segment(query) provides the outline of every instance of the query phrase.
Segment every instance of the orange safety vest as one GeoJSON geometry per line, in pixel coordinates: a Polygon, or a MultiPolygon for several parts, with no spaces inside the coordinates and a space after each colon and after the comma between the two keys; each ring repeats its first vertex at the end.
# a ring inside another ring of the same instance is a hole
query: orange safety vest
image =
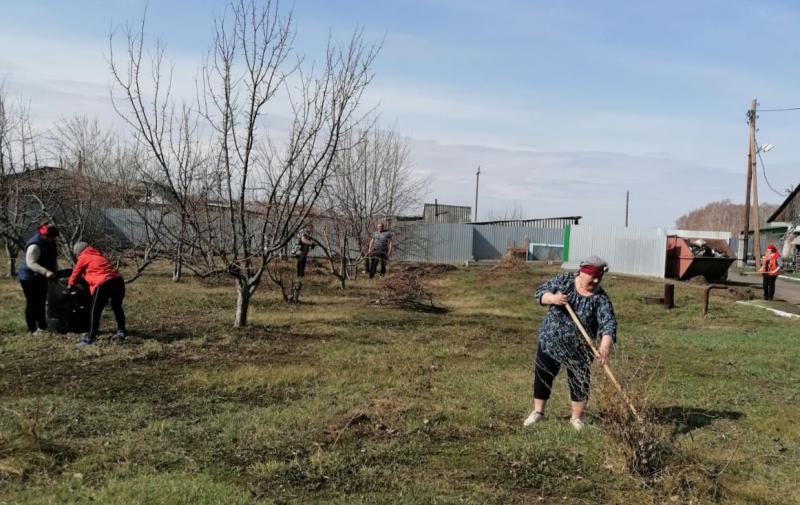
{"type": "Polygon", "coordinates": [[[779,256],[777,252],[775,253],[765,255],[762,259],[762,264],[760,272],[770,276],[776,277],[779,275],[778,264],[778,260],[779,256]]]}

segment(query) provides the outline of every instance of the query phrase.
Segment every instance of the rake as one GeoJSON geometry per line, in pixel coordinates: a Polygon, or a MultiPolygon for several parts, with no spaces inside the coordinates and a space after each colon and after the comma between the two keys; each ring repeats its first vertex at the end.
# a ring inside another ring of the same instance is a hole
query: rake
{"type": "MultiPolygon", "coordinates": [[[[638,422],[642,422],[641,417],[628,396],[623,389],[615,377],[607,363],[603,363],[603,367],[606,374],[616,388],[620,393],[629,408],[634,415],[638,422]]],[[[588,333],[569,303],[566,303],[565,306],[570,316],[584,338],[587,344],[593,352],[595,357],[599,358],[599,353],[588,333]]]]}

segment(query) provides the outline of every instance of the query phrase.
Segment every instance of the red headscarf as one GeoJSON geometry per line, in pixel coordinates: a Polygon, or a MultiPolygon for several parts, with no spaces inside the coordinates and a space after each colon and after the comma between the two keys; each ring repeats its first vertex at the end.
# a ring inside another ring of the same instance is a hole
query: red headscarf
{"type": "Polygon", "coordinates": [[[604,272],[604,268],[599,266],[591,265],[585,265],[580,267],[580,272],[584,273],[592,277],[600,279],[603,277],[604,272]]]}

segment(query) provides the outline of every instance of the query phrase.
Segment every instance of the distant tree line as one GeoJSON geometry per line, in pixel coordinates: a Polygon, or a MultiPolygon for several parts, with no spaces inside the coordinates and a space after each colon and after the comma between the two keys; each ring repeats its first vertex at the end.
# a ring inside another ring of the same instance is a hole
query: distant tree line
{"type": "MultiPolygon", "coordinates": [[[[713,202],[679,217],[676,221],[676,227],[680,229],[699,230],[729,231],[736,237],[743,229],[744,212],[745,208],[744,204],[733,203],[728,199],[713,202]]],[[[759,206],[759,225],[763,226],[770,215],[777,209],[777,205],[762,202],[759,206]]]]}

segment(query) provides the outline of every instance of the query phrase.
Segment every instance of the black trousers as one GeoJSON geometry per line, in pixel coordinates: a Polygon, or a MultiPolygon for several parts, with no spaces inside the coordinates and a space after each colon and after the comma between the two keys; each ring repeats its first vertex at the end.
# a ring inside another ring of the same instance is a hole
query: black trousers
{"type": "MultiPolygon", "coordinates": [[[[549,400],[554,379],[560,370],[561,364],[557,361],[542,351],[540,346],[537,351],[534,372],[533,386],[535,399],[545,400],[549,400]]],[[[570,393],[570,397],[573,402],[582,402],[588,400],[590,387],[590,370],[591,362],[587,361],[585,365],[577,368],[571,367],[567,367],[568,382],[570,393]]]]}
{"type": "Polygon", "coordinates": [[[96,339],[99,329],[102,312],[106,304],[110,301],[111,305],[116,321],[118,331],[125,331],[125,316],[122,304],[125,294],[125,284],[123,278],[119,277],[107,281],[97,287],[93,296],[91,312],[91,325],[88,339],[96,339]]]}
{"type": "Polygon", "coordinates": [[[765,274],[763,277],[763,282],[764,300],[770,300],[774,299],[775,289],[777,277],[765,274]]]}
{"type": "Polygon", "coordinates": [[[47,285],[47,279],[43,277],[37,277],[32,280],[20,281],[26,301],[25,312],[26,323],[29,331],[32,332],[37,331],[37,325],[39,329],[47,329],[46,315],[47,285]]]}
{"type": "Polygon", "coordinates": [[[304,276],[307,260],[308,254],[300,254],[297,258],[297,278],[303,278],[304,276]]]}
{"type": "Polygon", "coordinates": [[[373,278],[377,270],[378,263],[380,263],[381,270],[380,271],[381,275],[385,275],[386,271],[386,267],[387,257],[386,253],[372,253],[368,259],[368,274],[369,278],[373,278]]]}

